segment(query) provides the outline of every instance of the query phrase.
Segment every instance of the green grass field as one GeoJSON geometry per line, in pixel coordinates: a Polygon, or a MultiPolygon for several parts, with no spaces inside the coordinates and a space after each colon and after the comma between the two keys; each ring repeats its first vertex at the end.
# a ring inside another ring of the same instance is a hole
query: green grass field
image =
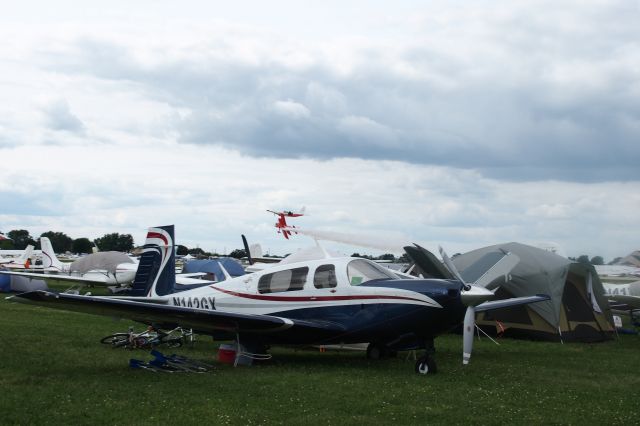
{"type": "MultiPolygon", "coordinates": [[[[152,359],[147,352],[111,348],[99,343],[101,336],[125,330],[132,322],[12,303],[1,298],[0,317],[3,323],[0,329],[0,407],[3,424],[336,424],[637,424],[640,420],[640,337],[621,335],[619,340],[601,344],[565,344],[504,340],[497,347],[487,339],[476,341],[471,364],[463,368],[461,361],[461,336],[449,335],[436,338],[438,373],[432,376],[418,376],[413,371],[414,362],[401,353],[397,359],[370,361],[360,352],[324,352],[274,348],[274,359],[266,364],[236,368],[220,364],[210,373],[158,373],[128,368],[129,358],[152,359]]],[[[200,335],[194,348],[160,349],[166,353],[176,352],[194,359],[214,362],[218,343],[200,335]]]]}

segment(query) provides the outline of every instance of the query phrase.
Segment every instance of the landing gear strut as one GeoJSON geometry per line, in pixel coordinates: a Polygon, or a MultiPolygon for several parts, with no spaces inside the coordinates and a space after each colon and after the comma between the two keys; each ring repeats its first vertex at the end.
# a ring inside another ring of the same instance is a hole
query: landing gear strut
{"type": "Polygon", "coordinates": [[[437,371],[437,366],[433,356],[435,352],[435,348],[434,344],[433,339],[427,339],[425,342],[425,354],[416,361],[415,368],[416,373],[425,375],[428,374],[435,374],[437,371]]]}

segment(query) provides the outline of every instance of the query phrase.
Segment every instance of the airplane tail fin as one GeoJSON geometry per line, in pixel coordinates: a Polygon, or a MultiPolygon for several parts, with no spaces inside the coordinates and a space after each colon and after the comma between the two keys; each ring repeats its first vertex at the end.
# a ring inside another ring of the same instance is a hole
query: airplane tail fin
{"type": "Polygon", "coordinates": [[[250,244],[249,249],[250,253],[253,258],[259,258],[263,257],[263,251],[261,245],[262,244],[257,243],[255,244],[250,244]]]}
{"type": "Polygon", "coordinates": [[[250,266],[254,264],[252,257],[253,253],[252,253],[247,241],[247,240],[244,234],[241,235],[246,255],[250,266]]]}
{"type": "Polygon", "coordinates": [[[42,252],[42,262],[44,268],[54,268],[58,270],[63,271],[64,267],[63,263],[59,261],[54,251],[51,243],[49,237],[41,237],[40,240],[42,252]]]}
{"type": "Polygon", "coordinates": [[[18,260],[17,263],[21,265],[25,265],[28,269],[27,263],[28,261],[30,266],[30,257],[31,257],[33,253],[34,247],[33,245],[28,245],[18,260]]]}
{"type": "Polygon", "coordinates": [[[245,236],[243,234],[242,237],[243,243],[249,264],[251,265],[255,262],[255,258],[263,258],[263,253],[261,245],[258,243],[249,245],[245,236]]]}
{"type": "Polygon", "coordinates": [[[132,286],[131,296],[147,296],[151,297],[162,296],[173,293],[175,288],[175,271],[174,226],[169,225],[149,228],[139,265],[132,286]]]}

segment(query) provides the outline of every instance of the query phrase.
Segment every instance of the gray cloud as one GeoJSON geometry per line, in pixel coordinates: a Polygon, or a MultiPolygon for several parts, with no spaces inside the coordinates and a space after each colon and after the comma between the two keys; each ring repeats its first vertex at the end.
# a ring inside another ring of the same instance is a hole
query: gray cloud
{"type": "Polygon", "coordinates": [[[27,194],[11,191],[0,191],[0,203],[3,215],[21,215],[44,216],[53,216],[60,215],[49,207],[55,200],[55,195],[39,193],[36,200],[31,194],[27,194]]]}
{"type": "MultiPolygon", "coordinates": [[[[310,48],[313,61],[295,67],[268,51],[259,51],[257,60],[247,61],[232,55],[234,47],[215,39],[203,43],[202,54],[195,57],[165,55],[157,51],[145,51],[154,61],[142,61],[134,49],[106,41],[85,39],[72,45],[66,55],[56,52],[44,66],[70,73],[81,73],[129,85],[129,88],[184,112],[168,124],[180,143],[222,145],[252,156],[329,159],[344,157],[399,160],[403,162],[479,170],[486,176],[512,180],[556,179],[577,181],[638,180],[640,152],[640,80],[630,58],[640,59],[640,49],[632,43],[640,34],[633,22],[638,13],[617,5],[601,10],[592,6],[576,17],[570,13],[575,9],[557,11],[547,19],[526,16],[526,11],[504,16],[484,16],[488,20],[476,30],[468,16],[471,30],[457,34],[446,28],[425,31],[424,43],[405,43],[389,51],[383,45],[349,47],[353,62],[344,73],[310,48]]],[[[84,127],[64,103],[49,109],[50,126],[77,132],[84,127]]]]}
{"type": "Polygon", "coordinates": [[[81,120],[76,116],[72,112],[67,101],[63,99],[59,99],[50,103],[42,109],[44,114],[45,114],[47,127],[54,130],[69,131],[67,132],[82,134],[85,130],[85,126],[81,120]]]}

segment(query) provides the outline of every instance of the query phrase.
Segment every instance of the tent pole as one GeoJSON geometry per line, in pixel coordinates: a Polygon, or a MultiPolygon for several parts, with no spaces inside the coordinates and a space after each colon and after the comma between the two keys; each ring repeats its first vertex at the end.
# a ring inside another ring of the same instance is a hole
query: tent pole
{"type": "Polygon", "coordinates": [[[560,338],[561,344],[564,344],[562,336],[562,332],[561,331],[560,326],[558,326],[558,330],[560,338]]]}
{"type": "Polygon", "coordinates": [[[478,339],[480,339],[480,332],[481,332],[494,343],[499,346],[501,345],[489,335],[476,324],[475,326],[477,330],[478,335],[478,339]]]}
{"type": "MultiPolygon", "coordinates": [[[[591,271],[589,271],[587,278],[587,292],[592,309],[591,312],[592,316],[600,331],[603,341],[607,337],[605,332],[600,325],[597,316],[596,318],[596,313],[604,315],[595,298],[595,296],[593,293],[593,285],[591,271]]],[[[616,332],[617,335],[617,329],[616,332]]]]}

